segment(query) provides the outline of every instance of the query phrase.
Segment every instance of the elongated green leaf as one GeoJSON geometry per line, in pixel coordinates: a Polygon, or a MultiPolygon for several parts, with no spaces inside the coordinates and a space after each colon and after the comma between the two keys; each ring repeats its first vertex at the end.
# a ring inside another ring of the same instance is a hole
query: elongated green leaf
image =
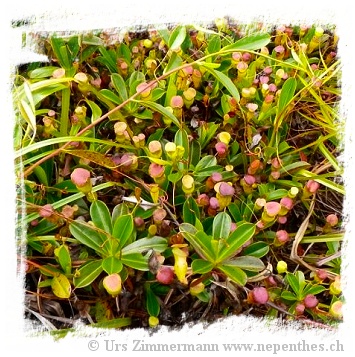
{"type": "Polygon", "coordinates": [[[99,94],[103,97],[115,104],[118,105],[122,103],[122,100],[114,93],[110,90],[107,89],[103,89],[99,91],[99,94]]]}
{"type": "Polygon", "coordinates": [[[146,107],[161,114],[172,121],[177,127],[180,127],[181,125],[180,123],[173,113],[172,113],[163,106],[157,103],[149,101],[143,101],[138,100],[134,101],[137,102],[141,105],[146,107]]]}
{"type": "Polygon", "coordinates": [[[220,263],[217,268],[233,281],[241,286],[244,286],[247,282],[247,276],[245,272],[239,268],[238,267],[221,264],[220,263]]]}
{"type": "Polygon", "coordinates": [[[137,270],[143,271],[147,271],[149,270],[148,261],[148,256],[143,256],[142,254],[138,253],[131,253],[129,254],[123,253],[121,257],[121,260],[123,264],[137,270]]]}
{"type": "Polygon", "coordinates": [[[102,116],[102,111],[100,107],[94,102],[87,99],[86,100],[86,101],[90,107],[92,113],[91,118],[91,122],[93,122],[102,116]]]}
{"type": "Polygon", "coordinates": [[[121,75],[117,73],[113,73],[111,76],[112,82],[113,85],[116,90],[122,99],[124,101],[128,99],[128,95],[125,82],[121,75]]]}
{"type": "Polygon", "coordinates": [[[47,175],[45,171],[42,167],[43,166],[37,166],[33,171],[34,173],[37,177],[41,184],[45,185],[43,186],[48,186],[48,182],[47,175]]]}
{"type": "Polygon", "coordinates": [[[103,46],[101,46],[100,45],[99,50],[102,56],[102,58],[97,58],[97,60],[101,60],[100,62],[104,63],[107,66],[111,73],[117,73],[117,64],[114,57],[115,57],[114,53],[113,53],[108,50],[103,46]]]}
{"type": "Polygon", "coordinates": [[[193,273],[200,274],[204,274],[209,272],[213,269],[214,265],[212,263],[202,259],[195,259],[192,263],[191,265],[193,273]]]}
{"type": "Polygon", "coordinates": [[[235,222],[239,222],[243,220],[242,214],[240,208],[240,206],[235,203],[232,203],[228,206],[228,210],[230,213],[235,222]]]}
{"type": "Polygon", "coordinates": [[[42,274],[46,276],[50,276],[51,277],[56,276],[62,273],[60,270],[50,265],[42,265],[39,269],[41,273],[42,274]]]}
{"type": "Polygon", "coordinates": [[[160,307],[158,299],[151,289],[149,285],[147,285],[145,291],[146,289],[146,307],[149,315],[157,317],[159,315],[160,311],[160,307]]]}
{"type": "Polygon", "coordinates": [[[197,180],[198,179],[204,178],[209,176],[215,172],[222,172],[223,170],[224,169],[220,166],[209,166],[211,167],[207,167],[204,169],[200,169],[199,171],[195,172],[194,176],[197,180]]]}
{"type": "Polygon", "coordinates": [[[230,233],[231,225],[231,219],[229,215],[227,213],[223,212],[219,212],[215,217],[213,222],[212,233],[213,238],[217,240],[220,239],[227,239],[230,233]]]}
{"type": "Polygon", "coordinates": [[[118,217],[115,222],[113,229],[113,234],[112,232],[113,237],[119,240],[119,247],[122,248],[124,247],[131,237],[133,233],[134,229],[134,224],[132,215],[128,214],[129,215],[123,215],[118,217]]]}
{"type": "Polygon", "coordinates": [[[125,317],[127,318],[119,318],[111,320],[98,322],[99,323],[90,324],[90,327],[94,328],[111,329],[115,329],[122,328],[128,326],[130,326],[132,322],[132,319],[129,317],[125,317]]]}
{"type": "Polygon", "coordinates": [[[122,262],[116,257],[112,256],[110,256],[102,260],[102,267],[105,272],[110,275],[111,274],[118,273],[122,270],[123,266],[122,262]]]}
{"type": "Polygon", "coordinates": [[[225,243],[222,247],[218,254],[217,262],[221,262],[231,257],[236,254],[237,250],[245,243],[252,238],[255,232],[255,225],[250,223],[243,223],[238,226],[229,236],[225,241],[225,243]]]}
{"type": "Polygon", "coordinates": [[[174,142],[178,147],[178,145],[183,147],[184,151],[182,159],[178,164],[178,169],[181,171],[185,171],[188,167],[189,151],[189,141],[188,136],[186,130],[182,129],[179,129],[175,135],[174,142]]]}
{"type": "Polygon", "coordinates": [[[251,271],[255,272],[259,272],[265,269],[264,263],[258,258],[251,256],[240,256],[229,260],[225,260],[222,265],[235,266],[243,270],[251,271]]]}
{"type": "Polygon", "coordinates": [[[236,50],[240,51],[245,50],[249,50],[254,51],[262,48],[263,47],[268,45],[270,41],[270,35],[267,33],[256,33],[242,38],[234,43],[223,47],[221,51],[230,50],[236,50]]]}
{"type": "Polygon", "coordinates": [[[208,67],[203,66],[207,72],[208,72],[214,76],[229,92],[238,102],[240,100],[240,96],[239,92],[237,88],[230,78],[225,74],[221,72],[208,67]]]}
{"type": "Polygon", "coordinates": [[[193,247],[198,255],[199,255],[206,260],[211,261],[209,262],[214,262],[215,258],[215,252],[212,247],[211,243],[212,237],[207,235],[205,232],[196,230],[195,227],[188,223],[182,223],[179,227],[180,231],[184,237],[193,247]]]}
{"type": "Polygon", "coordinates": [[[265,242],[259,241],[261,242],[256,242],[251,244],[243,250],[243,254],[247,256],[251,256],[255,257],[260,258],[266,255],[269,251],[269,245],[265,242]]]}
{"type": "Polygon", "coordinates": [[[153,250],[160,253],[166,250],[167,246],[167,240],[164,238],[156,236],[149,238],[143,238],[139,239],[132,243],[126,246],[122,249],[122,256],[124,256],[128,254],[137,253],[141,253],[146,252],[150,250],[153,250]]]}
{"type": "Polygon", "coordinates": [[[295,294],[289,291],[284,291],[281,293],[281,297],[286,300],[291,301],[297,301],[297,298],[295,294]]]}
{"type": "Polygon", "coordinates": [[[199,219],[200,217],[200,213],[199,208],[195,200],[192,196],[189,196],[186,200],[183,205],[183,219],[185,223],[189,223],[195,226],[196,218],[199,219]]]}
{"type": "Polygon", "coordinates": [[[33,70],[29,73],[29,77],[32,79],[39,79],[49,77],[51,77],[54,70],[58,69],[58,67],[52,66],[45,66],[47,67],[37,68],[33,70]]]}
{"type": "MultiPolygon", "coordinates": [[[[68,87],[67,85],[58,83],[58,84],[49,85],[43,88],[41,88],[37,90],[33,90],[33,100],[35,105],[36,105],[42,101],[43,99],[52,94],[56,92],[58,92],[67,89],[68,87]]],[[[39,83],[43,82],[44,81],[40,81],[39,83]]]]}
{"type": "Polygon", "coordinates": [[[317,285],[307,284],[304,289],[303,291],[303,295],[304,297],[309,294],[315,295],[320,293],[326,290],[326,288],[325,287],[321,285],[317,285]]]}
{"type": "Polygon", "coordinates": [[[307,177],[316,181],[322,185],[323,185],[343,195],[345,195],[345,189],[343,185],[339,184],[328,179],[320,176],[321,175],[316,175],[307,170],[303,169],[299,169],[301,170],[297,171],[297,175],[301,175],[305,177],[307,177]]]}
{"type": "Polygon", "coordinates": [[[193,139],[190,143],[190,148],[189,163],[190,167],[193,166],[197,165],[200,159],[201,155],[201,146],[199,142],[197,140],[193,139]]]}
{"type": "Polygon", "coordinates": [[[297,271],[295,275],[290,273],[287,273],[286,276],[287,281],[296,295],[299,299],[302,297],[302,291],[305,284],[304,274],[300,271],[297,271]]]}
{"type": "Polygon", "coordinates": [[[281,167],[279,171],[281,174],[285,173],[289,173],[297,169],[306,168],[310,166],[310,164],[305,161],[297,161],[281,167]]]}
{"type": "Polygon", "coordinates": [[[64,274],[59,274],[61,275],[55,276],[53,278],[51,284],[52,290],[54,294],[60,298],[62,298],[66,299],[70,297],[71,293],[71,287],[70,283],[68,279],[64,274]]]}
{"type": "Polygon", "coordinates": [[[55,249],[54,252],[54,253],[57,258],[59,263],[65,274],[70,274],[71,272],[72,265],[71,262],[71,258],[68,247],[65,245],[61,245],[61,246],[55,249]]]}
{"type": "Polygon", "coordinates": [[[201,146],[201,149],[204,149],[206,145],[208,145],[210,141],[214,136],[216,132],[219,127],[219,124],[214,123],[210,122],[205,125],[199,126],[197,130],[199,136],[198,140],[201,146]]]}
{"type": "Polygon", "coordinates": [[[295,92],[297,85],[297,81],[294,77],[289,77],[284,83],[282,87],[278,104],[278,115],[280,115],[294,98],[295,92]]]}
{"type": "Polygon", "coordinates": [[[112,213],[112,224],[114,225],[118,217],[123,215],[127,215],[129,214],[129,210],[128,205],[124,202],[122,202],[114,207],[112,213]]]}
{"type": "Polygon", "coordinates": [[[216,166],[217,164],[217,160],[215,156],[211,155],[206,155],[208,156],[204,156],[198,163],[195,168],[195,172],[197,172],[212,166],[216,166]]]}
{"type": "Polygon", "coordinates": [[[100,275],[103,270],[102,265],[102,260],[100,259],[101,260],[96,260],[86,263],[79,268],[75,273],[73,280],[74,286],[77,288],[81,288],[85,287],[89,285],[100,275]]]}
{"type": "Polygon", "coordinates": [[[187,33],[186,31],[186,27],[182,25],[179,25],[173,30],[169,38],[168,45],[169,49],[173,51],[179,50],[179,49],[181,45],[184,41],[187,33]]]}
{"type": "Polygon", "coordinates": [[[19,106],[21,113],[28,124],[30,124],[31,127],[35,132],[36,128],[36,119],[35,114],[32,110],[30,106],[25,100],[21,99],[19,103],[19,106]]]}
{"type": "Polygon", "coordinates": [[[207,49],[209,54],[212,54],[218,52],[221,48],[221,39],[220,35],[212,35],[208,40],[208,44],[207,49]]]}
{"type": "Polygon", "coordinates": [[[89,224],[83,223],[77,221],[74,221],[69,225],[69,229],[72,235],[81,243],[95,250],[98,254],[103,255],[108,252],[104,249],[106,240],[104,235],[99,233],[95,228],[90,226],[89,224]]]}
{"type": "Polygon", "coordinates": [[[91,204],[90,209],[90,213],[91,219],[95,226],[111,235],[112,233],[112,224],[110,212],[108,208],[105,203],[99,200],[96,200],[91,204]]]}
{"type": "Polygon", "coordinates": [[[266,201],[271,201],[280,199],[287,196],[287,192],[289,192],[285,189],[276,189],[278,190],[274,190],[267,193],[265,197],[266,201]]]}
{"type": "Polygon", "coordinates": [[[176,68],[181,66],[183,62],[182,58],[179,56],[177,52],[172,52],[171,56],[168,63],[163,72],[164,74],[176,68]]]}

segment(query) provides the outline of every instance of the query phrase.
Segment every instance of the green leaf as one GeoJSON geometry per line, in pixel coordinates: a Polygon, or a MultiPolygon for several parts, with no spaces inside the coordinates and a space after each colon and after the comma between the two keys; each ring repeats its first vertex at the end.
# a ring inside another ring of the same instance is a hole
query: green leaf
{"type": "Polygon", "coordinates": [[[296,301],[298,300],[295,294],[289,291],[284,291],[281,293],[281,297],[286,300],[291,301],[296,301]]]}
{"type": "Polygon", "coordinates": [[[248,256],[253,256],[259,258],[260,258],[266,255],[269,251],[269,245],[265,242],[263,242],[259,241],[261,242],[256,242],[251,244],[247,247],[243,249],[243,253],[241,254],[248,256]]]}
{"type": "Polygon", "coordinates": [[[99,323],[90,324],[90,327],[94,328],[109,329],[116,329],[125,327],[131,325],[131,321],[132,322],[130,317],[125,317],[127,318],[119,318],[106,321],[98,322],[99,323]]]}
{"type": "Polygon", "coordinates": [[[146,286],[146,308],[149,315],[157,317],[158,316],[160,312],[160,308],[159,301],[155,294],[153,292],[148,284],[146,286]]]}
{"type": "Polygon", "coordinates": [[[168,175],[168,180],[173,183],[175,184],[176,183],[183,177],[183,173],[180,171],[179,171],[168,175]]]}
{"type": "Polygon", "coordinates": [[[195,259],[192,263],[191,265],[192,271],[195,274],[204,274],[210,272],[213,268],[214,267],[213,263],[207,261],[202,259],[195,259]]]}
{"type": "Polygon", "coordinates": [[[182,25],[179,25],[172,31],[170,37],[169,36],[168,46],[170,50],[175,51],[179,50],[181,45],[184,41],[187,33],[186,31],[186,27],[182,25]]]}
{"type": "Polygon", "coordinates": [[[46,276],[55,276],[61,274],[62,272],[58,269],[50,265],[42,265],[39,269],[41,273],[42,274],[46,276]]]}
{"type": "Polygon", "coordinates": [[[209,176],[215,172],[222,172],[223,170],[224,169],[220,166],[212,166],[208,167],[204,168],[206,169],[201,169],[198,171],[194,173],[194,178],[195,176],[196,180],[204,178],[209,176]]]}
{"type": "Polygon", "coordinates": [[[122,103],[122,100],[114,93],[110,90],[106,89],[103,89],[99,91],[99,94],[103,97],[112,102],[118,105],[122,103]]]}
{"type": "Polygon", "coordinates": [[[179,227],[180,231],[184,237],[193,247],[198,255],[206,260],[211,261],[209,262],[214,262],[215,258],[215,252],[211,244],[212,237],[208,235],[203,231],[199,231],[192,225],[188,223],[182,223],[179,227]]]}
{"type": "Polygon", "coordinates": [[[236,203],[232,203],[228,206],[228,210],[230,213],[235,222],[239,222],[243,220],[242,213],[240,212],[240,208],[236,203]]]}
{"type": "Polygon", "coordinates": [[[73,221],[69,226],[69,229],[72,235],[81,243],[96,251],[99,255],[104,255],[108,253],[106,249],[102,249],[105,245],[106,240],[104,235],[99,233],[96,229],[88,224],[77,221],[73,221]]]}
{"type": "Polygon", "coordinates": [[[54,276],[51,283],[52,290],[55,295],[60,298],[66,299],[70,297],[71,293],[71,286],[69,281],[67,277],[63,274],[59,274],[58,276],[54,276]]]}
{"type": "Polygon", "coordinates": [[[107,66],[111,73],[117,73],[117,65],[114,52],[112,50],[111,52],[104,47],[105,46],[100,46],[99,48],[100,54],[101,52],[102,57],[98,57],[97,60],[99,60],[99,61],[107,66]]]}
{"type": "Polygon", "coordinates": [[[316,295],[328,289],[321,285],[317,285],[307,284],[303,290],[302,294],[303,296],[304,297],[309,294],[316,295]]]}
{"type": "Polygon", "coordinates": [[[230,233],[231,225],[231,219],[229,215],[227,213],[223,212],[219,212],[215,217],[213,221],[212,234],[213,238],[217,240],[220,239],[227,239],[230,233]]]}
{"type": "Polygon", "coordinates": [[[149,101],[137,100],[134,101],[137,102],[141,105],[146,107],[161,114],[172,121],[177,127],[181,127],[180,123],[174,114],[173,114],[163,106],[157,103],[149,101]]]}
{"type": "Polygon", "coordinates": [[[100,107],[94,102],[87,99],[86,100],[86,101],[90,107],[92,113],[91,118],[91,122],[93,122],[102,116],[102,111],[100,107]]]}
{"type": "Polygon", "coordinates": [[[228,76],[221,72],[204,66],[207,72],[208,72],[214,76],[217,80],[223,84],[223,85],[235,99],[239,102],[240,99],[240,95],[237,88],[230,78],[228,76]]]}
{"type": "Polygon", "coordinates": [[[112,233],[112,224],[110,212],[108,208],[105,203],[99,200],[96,200],[91,204],[90,209],[90,213],[91,219],[95,226],[111,235],[112,233]]]}
{"type": "Polygon", "coordinates": [[[239,51],[246,50],[254,51],[266,46],[270,43],[270,35],[267,33],[256,33],[242,38],[234,43],[223,47],[221,51],[232,50],[237,50],[239,51]]]}
{"type": "Polygon", "coordinates": [[[302,292],[305,285],[305,279],[304,275],[302,271],[297,271],[295,274],[287,273],[286,276],[287,281],[296,295],[298,299],[301,299],[302,297],[302,292]]]}
{"type": "Polygon", "coordinates": [[[278,190],[274,190],[267,193],[265,197],[266,201],[271,201],[280,199],[287,196],[288,191],[285,189],[276,189],[278,190]]]}
{"type": "Polygon", "coordinates": [[[200,159],[201,155],[201,148],[200,144],[197,140],[193,139],[190,143],[190,149],[189,164],[193,166],[197,165],[200,159]]]}
{"type": "Polygon", "coordinates": [[[116,257],[112,256],[110,256],[102,260],[102,267],[103,269],[108,275],[116,273],[120,273],[121,269],[122,271],[123,266],[122,262],[116,257]]]}
{"type": "Polygon", "coordinates": [[[167,240],[164,238],[156,236],[149,238],[141,238],[130,244],[126,246],[122,249],[122,257],[129,254],[136,253],[141,253],[153,250],[157,252],[161,253],[165,251],[167,247],[167,240]]]}
{"type": "Polygon", "coordinates": [[[255,232],[255,225],[250,223],[243,223],[237,226],[237,227],[229,236],[225,241],[225,243],[219,252],[217,258],[217,262],[221,262],[231,257],[236,254],[237,250],[245,243],[252,238],[255,232]]]}
{"type": "Polygon", "coordinates": [[[211,155],[206,155],[208,156],[205,156],[199,161],[195,167],[195,173],[212,166],[216,166],[217,164],[217,160],[215,156],[211,155]]]}
{"type": "Polygon", "coordinates": [[[47,176],[45,170],[40,166],[36,166],[33,171],[34,173],[37,177],[41,184],[45,185],[43,186],[48,186],[48,181],[47,176]]]}
{"type": "Polygon", "coordinates": [[[310,164],[304,161],[297,161],[281,167],[279,171],[281,174],[286,173],[288,174],[289,173],[297,169],[309,167],[310,165],[310,164]]]}
{"type": "Polygon", "coordinates": [[[218,124],[210,122],[205,125],[199,126],[197,129],[198,137],[199,135],[198,140],[201,146],[201,149],[204,149],[206,145],[208,145],[210,141],[214,136],[218,128],[220,127],[219,124],[218,124]]]}
{"type": "Polygon", "coordinates": [[[114,207],[112,213],[112,224],[114,225],[118,217],[123,215],[127,215],[129,214],[129,210],[128,205],[124,202],[122,202],[114,207]]]}
{"type": "Polygon", "coordinates": [[[103,270],[102,265],[102,260],[100,259],[101,260],[96,260],[86,263],[79,268],[75,273],[73,280],[74,286],[77,288],[81,288],[85,287],[89,285],[100,275],[103,270]]]}
{"type": "Polygon", "coordinates": [[[297,81],[294,77],[289,77],[284,83],[282,87],[278,103],[278,108],[277,112],[279,116],[285,109],[293,99],[297,85],[297,81]]]}
{"type": "Polygon", "coordinates": [[[216,267],[221,271],[234,282],[241,286],[244,286],[247,282],[247,276],[245,272],[241,269],[237,267],[228,265],[229,264],[221,264],[216,267]]]}
{"type": "Polygon", "coordinates": [[[123,264],[137,270],[143,271],[147,271],[149,270],[148,261],[149,256],[143,256],[142,254],[138,253],[129,253],[131,254],[122,253],[121,260],[123,264]]]}
{"type": "Polygon", "coordinates": [[[118,217],[115,222],[113,229],[113,234],[112,232],[113,237],[119,240],[119,247],[122,248],[124,247],[131,237],[134,231],[134,224],[132,215],[128,214],[129,215],[123,215],[118,217]]]}
{"type": "Polygon", "coordinates": [[[29,78],[34,79],[38,79],[50,77],[52,76],[53,71],[58,69],[60,67],[50,66],[45,66],[47,67],[37,68],[33,70],[29,73],[29,78]]]}
{"type": "Polygon", "coordinates": [[[116,90],[120,96],[123,101],[127,100],[128,99],[128,95],[125,82],[121,75],[117,73],[113,73],[111,76],[112,82],[113,85],[116,90]]]}
{"type": "Polygon", "coordinates": [[[223,265],[234,266],[235,266],[243,270],[251,271],[255,272],[259,272],[265,269],[264,263],[258,258],[251,256],[240,256],[227,261],[223,261],[223,265]]]}
{"type": "Polygon", "coordinates": [[[178,164],[178,168],[180,171],[184,171],[188,168],[189,150],[189,141],[188,136],[186,130],[182,129],[179,129],[175,135],[174,142],[178,147],[178,145],[183,147],[184,151],[182,159],[178,164]]]}
{"type": "Polygon", "coordinates": [[[207,50],[209,54],[212,54],[217,52],[220,51],[221,47],[221,40],[220,35],[213,35],[209,38],[208,43],[207,50]]]}
{"type": "Polygon", "coordinates": [[[31,125],[32,130],[36,131],[36,119],[34,111],[30,108],[32,107],[24,100],[22,98],[19,102],[19,108],[26,121],[29,125],[31,125]]]}
{"type": "Polygon", "coordinates": [[[175,69],[175,68],[179,67],[183,64],[183,60],[182,59],[177,53],[178,52],[172,52],[171,56],[166,67],[165,68],[163,72],[163,74],[165,74],[170,71],[175,69]]]}
{"type": "Polygon", "coordinates": [[[54,253],[57,258],[59,263],[65,274],[70,274],[71,272],[72,265],[71,262],[71,257],[67,245],[62,244],[64,245],[62,245],[54,250],[54,253]]]}
{"type": "Polygon", "coordinates": [[[183,219],[185,223],[189,223],[193,225],[195,225],[196,219],[200,219],[200,213],[199,208],[195,200],[192,196],[189,196],[186,200],[183,205],[183,219]]]}

